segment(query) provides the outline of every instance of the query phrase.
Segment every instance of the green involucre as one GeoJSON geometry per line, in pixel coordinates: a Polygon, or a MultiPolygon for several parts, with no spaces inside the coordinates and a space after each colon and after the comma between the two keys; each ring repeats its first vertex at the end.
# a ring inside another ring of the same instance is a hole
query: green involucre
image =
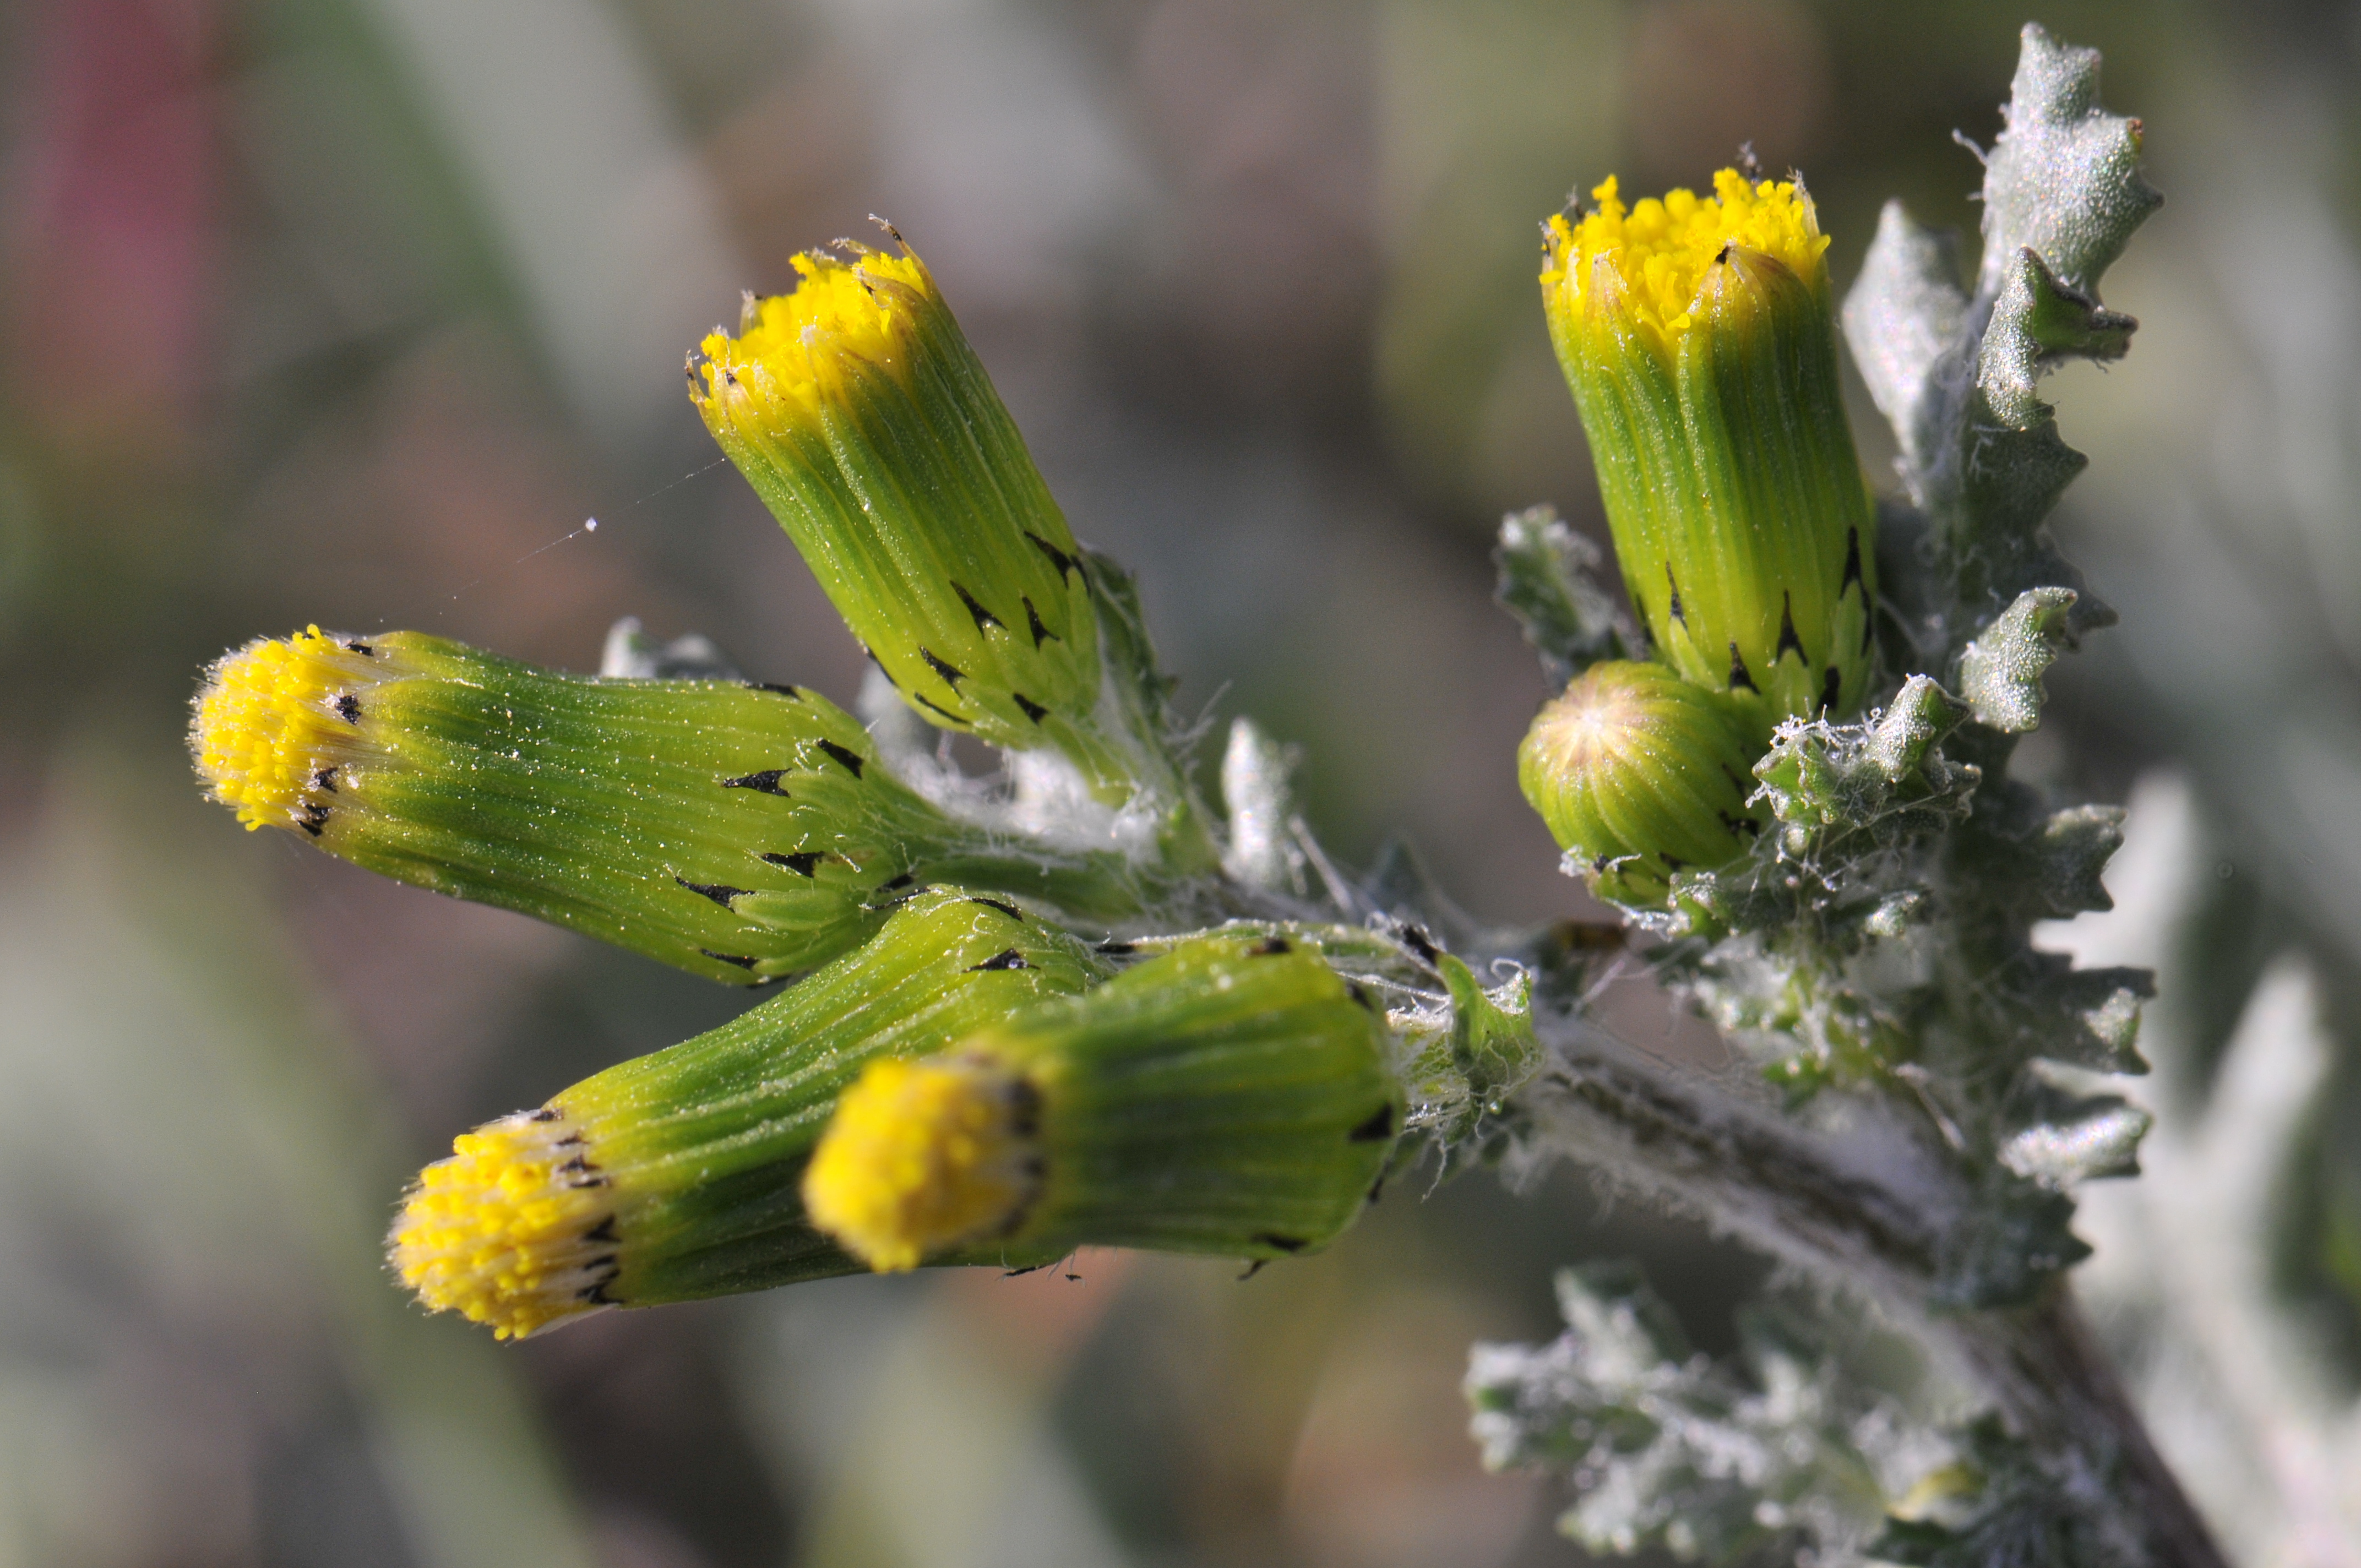
{"type": "Polygon", "coordinates": [[[614,680],[563,675],[430,636],[403,632],[370,639],[371,654],[329,654],[351,665],[332,775],[316,791],[312,832],[321,848],[397,880],[538,916],[715,979],[748,983],[801,971],[857,946],[879,927],[894,896],[924,881],[972,879],[1087,915],[1118,915],[1137,902],[1129,868],[1117,856],[1013,850],[988,834],[951,819],[887,773],[860,722],[811,691],[729,682],[614,680]]]}
{"type": "Polygon", "coordinates": [[[1676,337],[1669,363],[1606,307],[1550,311],[1553,340],[1586,429],[1622,574],[1660,657],[1694,683],[1730,694],[1755,709],[1759,739],[1782,718],[1850,714],[1866,698],[1874,669],[1872,614],[1876,590],[1873,514],[1842,409],[1830,309],[1821,291],[1777,261],[1733,246],[1708,272],[1694,309],[1697,325],[1676,337]]]}
{"type": "Polygon", "coordinates": [[[1402,1122],[1402,1093],[1386,1062],[1389,1037],[1378,1006],[1314,957],[1279,938],[1192,940],[1070,1001],[1048,1003],[969,1041],[966,1048],[1021,1074],[1038,1094],[1042,1181],[1038,1199],[1008,1237],[1009,1254],[1054,1256],[1082,1245],[1122,1245],[1263,1259],[1323,1247],[1356,1217],[1382,1172],[1402,1122]]]}
{"type": "Polygon", "coordinates": [[[783,525],[850,626],[906,700],[933,724],[972,731],[994,744],[1022,751],[1050,745],[1089,758],[1104,744],[1092,732],[1101,688],[1099,628],[1089,567],[989,378],[928,278],[922,288],[864,272],[867,287],[891,296],[898,350],[888,363],[872,363],[849,353],[830,365],[826,392],[815,404],[768,394],[759,361],[728,360],[720,378],[691,391],[717,441],[783,525]]]}

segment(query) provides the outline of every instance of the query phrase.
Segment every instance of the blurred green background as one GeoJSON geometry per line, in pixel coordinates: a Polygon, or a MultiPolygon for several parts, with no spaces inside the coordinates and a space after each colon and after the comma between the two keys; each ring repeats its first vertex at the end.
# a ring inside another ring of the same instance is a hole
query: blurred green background
{"type": "MultiPolygon", "coordinates": [[[[744,1300],[610,1315],[517,1348],[414,1310],[382,1275],[378,1242],[403,1178],[467,1126],[728,1017],[745,999],[527,922],[377,881],[200,802],[180,740],[201,665],[255,633],[412,627],[585,669],[617,616],[713,635],[750,673],[852,696],[860,655],[778,530],[711,447],[680,389],[680,355],[748,289],[784,288],[791,252],[893,217],[938,274],[1082,537],[1133,564],[1186,711],[1253,715],[1301,749],[1314,824],[1354,861],[1400,828],[1478,916],[1530,920],[1587,907],[1515,792],[1511,751],[1543,686],[1489,591],[1488,533],[1503,510],[1546,499],[1604,538],[1579,429],[1546,345],[1534,286],[1536,220],[1611,170],[1633,191],[1702,181],[1740,143],[1808,175],[1844,285],[1886,196],[1972,231],[1975,142],[1994,135],[2024,12],[1958,0],[9,0],[0,14],[0,1564],[692,1565],[1308,1564],[1350,1568],[1573,1563],[1541,1485],[1479,1473],[1455,1388],[1468,1340],[1551,1333],[1550,1270],[1602,1253],[1642,1256],[1705,1348],[1763,1265],[1561,1170],[1520,1197],[1486,1176],[1394,1195],[1330,1254],[1237,1282],[1235,1266],[1087,1253],[1065,1272],[841,1281],[744,1300]]],[[[2270,1367],[2214,1366],[2243,1426],[2189,1391],[2208,1342],[2118,1245],[2112,1329],[2151,1400],[2194,1402],[2175,1455],[2236,1450],[2200,1487],[2228,1528],[2296,1483],[2361,1491],[2361,6],[2283,0],[2059,0],[2039,19],[2104,52],[2110,105],[2145,116],[2163,208],[2109,280],[2108,302],[2147,323],[2127,365],[2057,386],[2065,435],[2094,458],[2059,529],[2125,621],[2053,678],[2059,720],[2026,744],[2023,766],[2070,794],[2116,799],[2141,778],[2155,874],[2183,871],[2130,948],[2167,967],[2150,1037],[2160,1134],[2261,1171],[2252,1300],[2286,1330],[2270,1367]],[[2234,1123],[2211,1091],[2242,1026],[2311,1044],[2291,1111],[2234,1123]]],[[[1608,1000],[1633,1037],[1716,1071],[1719,1045],[1634,982],[1608,1000]]],[[[1863,400],[1858,423],[1873,473],[1891,453],[1863,400]]],[[[2213,1267],[2195,1231],[2168,1246],[2194,1276],[2213,1267]]],[[[2287,1562],[2356,1562],[2325,1534],[2287,1562]]]]}

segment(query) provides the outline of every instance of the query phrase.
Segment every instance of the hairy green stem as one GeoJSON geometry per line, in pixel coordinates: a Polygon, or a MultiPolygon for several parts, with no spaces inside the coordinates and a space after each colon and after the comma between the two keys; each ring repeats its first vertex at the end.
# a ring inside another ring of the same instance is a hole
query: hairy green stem
{"type": "Polygon", "coordinates": [[[2228,1560],[2152,1442],[2103,1349],[2081,1312],[2066,1278],[2051,1284],[2041,1300],[2027,1308],[1961,1313],[1933,1320],[1929,1327],[1957,1350],[2017,1434],[2063,1461],[2092,1517],[2105,1519],[2133,1549],[2127,1555],[2162,1568],[2228,1568],[2228,1560]]]}
{"type": "Polygon", "coordinates": [[[1608,1184],[1696,1217],[1826,1284],[1870,1298],[1964,1375],[2019,1437],[2036,1446],[2094,1521],[2129,1548],[2125,1556],[2167,1568],[2228,1568],[2218,1546],[2153,1444],[2061,1277],[2031,1307],[1982,1310],[1939,1310],[1935,1301],[1936,1267],[1950,1229],[1973,1211],[1967,1184],[1908,1125],[1857,1102],[1843,1124],[1823,1131],[1782,1112],[1764,1097],[1659,1060],[1576,1020],[1543,1024],[1551,1060],[1519,1098],[1532,1122],[1530,1150],[1582,1163],[1608,1184]]]}

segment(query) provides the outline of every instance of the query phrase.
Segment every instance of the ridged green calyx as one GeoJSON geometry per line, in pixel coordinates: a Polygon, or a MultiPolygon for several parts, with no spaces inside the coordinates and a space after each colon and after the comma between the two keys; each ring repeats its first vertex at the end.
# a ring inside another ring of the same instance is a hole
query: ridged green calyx
{"type": "Polygon", "coordinates": [[[407,1196],[388,1243],[394,1269],[430,1308],[457,1310],[508,1339],[609,1306],[639,1306],[757,1289],[862,1268],[806,1221],[800,1190],[807,1160],[842,1089],[876,1058],[939,1051],[1043,1000],[1078,992],[1105,968],[1075,940],[991,898],[939,888],[912,897],[869,943],[720,1029],[609,1069],[554,1096],[543,1108],[501,1118],[456,1140],[454,1156],[426,1168],[407,1196]]]}
{"type": "Polygon", "coordinates": [[[1594,665],[1541,710],[1519,750],[1519,778],[1525,795],[1565,851],[1568,869],[1585,874],[1598,896],[1634,906],[1663,906],[1675,872],[1717,869],[1745,852],[1760,831],[1760,811],[1747,806],[1757,749],[1741,705],[1653,663],[1610,662],[1594,665]]]}
{"type": "Polygon", "coordinates": [[[1082,913],[1130,907],[1130,869],[1115,854],[1010,853],[993,835],[953,820],[892,776],[856,719],[808,690],[731,682],[597,679],[556,674],[418,632],[334,637],[313,628],[286,640],[260,639],[215,663],[198,696],[191,744],[212,793],[248,824],[297,830],[331,853],[403,882],[539,916],[715,979],[748,983],[803,970],[856,946],[882,923],[892,898],[919,882],[976,880],[1082,913]]]}
{"type": "Polygon", "coordinates": [[[1842,411],[1824,237],[1801,184],[1750,180],[1725,169],[1708,198],[1681,189],[1627,209],[1611,177],[1593,192],[1597,209],[1575,220],[1554,216],[1546,226],[1543,295],[1553,339],[1588,437],[1621,570],[1660,657],[1694,683],[1733,695],[1760,712],[1753,727],[1763,737],[1781,718],[1849,714],[1865,699],[1873,672],[1872,608],[1876,590],[1872,509],[1842,411]]]}
{"type": "Polygon", "coordinates": [[[955,1253],[1003,1250],[1011,1262],[1053,1258],[1079,1245],[1102,1244],[1264,1259],[1312,1251],[1333,1240],[1362,1208],[1401,1126],[1402,1093],[1387,1064],[1388,1033],[1376,1006],[1315,957],[1281,938],[1192,940],[1079,997],[1048,1003],[973,1035],[939,1057],[874,1064],[843,1098],[806,1179],[812,1218],[879,1270],[904,1269],[955,1253]]]}
{"type": "Polygon", "coordinates": [[[793,258],[801,280],[791,294],[747,302],[737,335],[709,334],[689,376],[691,396],[718,442],[785,528],[851,629],[906,700],[930,720],[1016,751],[1064,750],[1120,805],[1126,768],[1100,731],[1101,648],[1091,568],[981,365],[920,259],[848,246],[845,258],[818,251],[793,258]]]}

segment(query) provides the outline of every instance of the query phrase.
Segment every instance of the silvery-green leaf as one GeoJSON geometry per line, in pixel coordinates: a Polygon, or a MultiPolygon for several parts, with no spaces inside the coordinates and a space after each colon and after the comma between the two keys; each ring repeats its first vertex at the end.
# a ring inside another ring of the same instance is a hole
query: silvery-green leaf
{"type": "Polygon", "coordinates": [[[1978,722],[2006,733],[2023,733],[2037,728],[2045,694],[2042,676],[2070,633],[2068,616],[2079,597],[2070,589],[2051,587],[2027,590],[1962,652],[1960,676],[1961,691],[1978,722]]]}
{"type": "Polygon", "coordinates": [[[2098,104],[2099,51],[2059,43],[2037,23],[2027,23],[2022,32],[2021,50],[2003,132],[1988,155],[1983,203],[1985,251],[1979,292],[1988,298],[1998,294],[2000,275],[2022,247],[2036,250],[2069,286],[2095,299],[2098,282],[2136,228],[2163,200],[2138,170],[2142,127],[2137,120],[2108,113],[2098,104]]]}

